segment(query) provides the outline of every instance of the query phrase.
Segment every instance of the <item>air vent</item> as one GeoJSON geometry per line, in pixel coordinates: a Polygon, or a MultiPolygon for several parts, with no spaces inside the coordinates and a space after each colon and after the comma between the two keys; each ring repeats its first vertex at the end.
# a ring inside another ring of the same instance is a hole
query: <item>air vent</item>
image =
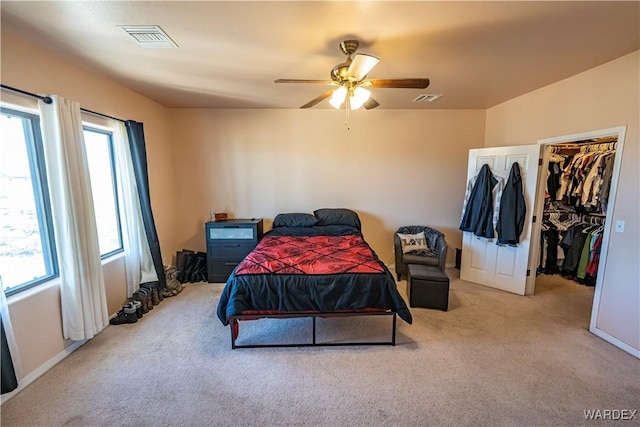
{"type": "Polygon", "coordinates": [[[144,48],[178,48],[177,44],[158,26],[150,26],[121,26],[121,28],[137,41],[140,46],[144,48]]]}
{"type": "Polygon", "coordinates": [[[438,99],[444,95],[441,94],[422,94],[413,99],[413,102],[432,102],[438,99]]]}

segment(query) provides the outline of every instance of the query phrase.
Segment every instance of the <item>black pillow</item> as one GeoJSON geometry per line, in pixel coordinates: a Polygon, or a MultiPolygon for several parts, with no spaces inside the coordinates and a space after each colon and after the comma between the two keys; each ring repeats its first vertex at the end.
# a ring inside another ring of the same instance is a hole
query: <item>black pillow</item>
{"type": "Polygon", "coordinates": [[[357,213],[351,210],[342,208],[324,208],[314,211],[315,217],[319,220],[318,224],[319,226],[330,225],[344,225],[353,227],[361,231],[361,224],[357,213]]]}
{"type": "Polygon", "coordinates": [[[284,227],[310,227],[314,226],[318,224],[318,218],[311,214],[305,213],[286,213],[282,214],[278,214],[274,219],[272,226],[273,228],[284,227]]]}

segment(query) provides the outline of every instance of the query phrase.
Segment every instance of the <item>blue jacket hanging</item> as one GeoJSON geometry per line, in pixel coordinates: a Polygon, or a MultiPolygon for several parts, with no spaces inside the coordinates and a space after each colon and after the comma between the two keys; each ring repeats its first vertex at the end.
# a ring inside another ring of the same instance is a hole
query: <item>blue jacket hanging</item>
{"type": "Polygon", "coordinates": [[[484,164],[479,172],[465,208],[459,229],[463,231],[471,232],[477,236],[489,238],[493,238],[494,234],[493,215],[494,217],[493,198],[493,188],[498,184],[498,180],[494,177],[490,170],[488,165],[484,164]]]}
{"type": "Polygon", "coordinates": [[[519,164],[515,161],[512,165],[508,179],[503,190],[500,202],[500,208],[496,230],[498,235],[497,242],[498,245],[504,245],[517,246],[521,234],[523,229],[526,215],[526,206],[523,192],[522,181],[519,164]]]}

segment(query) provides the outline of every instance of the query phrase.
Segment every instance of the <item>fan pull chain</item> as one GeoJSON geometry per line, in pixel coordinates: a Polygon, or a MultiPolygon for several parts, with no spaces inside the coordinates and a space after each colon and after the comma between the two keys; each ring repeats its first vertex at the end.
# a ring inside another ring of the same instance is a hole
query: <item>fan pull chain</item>
{"type": "Polygon", "coordinates": [[[346,99],[345,102],[345,127],[346,125],[348,130],[349,128],[350,108],[350,103],[351,103],[349,94],[347,93],[346,99]]]}

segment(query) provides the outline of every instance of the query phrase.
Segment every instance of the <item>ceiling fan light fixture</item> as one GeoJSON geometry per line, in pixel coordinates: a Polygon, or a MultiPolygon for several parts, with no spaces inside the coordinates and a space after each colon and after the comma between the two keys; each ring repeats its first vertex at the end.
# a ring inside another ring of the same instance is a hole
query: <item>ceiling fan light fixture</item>
{"type": "Polygon", "coordinates": [[[341,86],[335,90],[332,95],[329,101],[332,106],[337,109],[340,109],[341,106],[344,102],[346,98],[347,92],[347,88],[343,86],[341,86]]]}
{"type": "Polygon", "coordinates": [[[350,103],[351,109],[355,110],[361,108],[365,102],[369,99],[371,95],[370,91],[361,87],[356,87],[353,92],[352,96],[350,98],[350,103]]]}
{"type": "MultiPolygon", "coordinates": [[[[386,88],[409,89],[426,89],[430,82],[428,78],[402,78],[382,79],[378,78],[368,79],[367,75],[375,66],[379,62],[378,58],[367,54],[355,53],[359,45],[357,40],[346,40],[340,43],[340,48],[347,57],[345,61],[333,67],[330,73],[331,80],[288,79],[276,79],[274,83],[313,83],[333,86],[336,89],[330,89],[300,107],[304,109],[312,107],[329,98],[330,105],[336,109],[341,109],[343,105],[346,112],[345,124],[348,124],[350,110],[358,109],[363,107],[368,110],[376,108],[380,105],[365,88],[381,89],[386,88]]],[[[431,101],[438,98],[430,98],[426,93],[415,99],[414,102],[425,101],[431,101]]]]}

